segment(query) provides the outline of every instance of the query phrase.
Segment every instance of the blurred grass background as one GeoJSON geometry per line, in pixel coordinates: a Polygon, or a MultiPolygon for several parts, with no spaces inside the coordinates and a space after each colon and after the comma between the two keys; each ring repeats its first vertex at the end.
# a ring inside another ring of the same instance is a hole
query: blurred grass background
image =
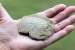
{"type": "MultiPolygon", "coordinates": [[[[14,19],[18,19],[25,15],[28,15],[42,11],[51,7],[58,4],[66,4],[68,6],[74,6],[75,4],[75,0],[0,0],[0,1],[4,7],[12,17],[14,19]]],[[[44,49],[45,50],[75,50],[75,31],[73,31],[73,32],[69,34],[69,35],[57,42],[44,49]]]]}

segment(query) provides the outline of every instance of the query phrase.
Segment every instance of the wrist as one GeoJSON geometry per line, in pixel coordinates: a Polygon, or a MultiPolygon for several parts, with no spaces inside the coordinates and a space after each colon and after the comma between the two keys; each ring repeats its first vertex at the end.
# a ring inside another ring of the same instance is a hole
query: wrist
{"type": "Polygon", "coordinates": [[[10,49],[6,43],[0,42],[0,50],[10,50],[10,49]]]}

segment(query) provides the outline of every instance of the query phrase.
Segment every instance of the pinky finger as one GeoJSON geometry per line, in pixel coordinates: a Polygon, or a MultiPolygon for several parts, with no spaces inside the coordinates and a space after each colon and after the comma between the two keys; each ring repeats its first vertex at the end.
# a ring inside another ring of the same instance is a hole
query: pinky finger
{"type": "Polygon", "coordinates": [[[74,30],[74,26],[73,25],[69,25],[62,30],[58,32],[53,34],[52,37],[51,36],[48,40],[44,41],[44,43],[47,47],[48,46],[53,43],[59,40],[74,30]]]}

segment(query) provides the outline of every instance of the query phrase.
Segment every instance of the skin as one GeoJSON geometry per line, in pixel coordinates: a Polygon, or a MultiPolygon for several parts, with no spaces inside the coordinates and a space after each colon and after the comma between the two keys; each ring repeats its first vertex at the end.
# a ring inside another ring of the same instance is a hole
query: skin
{"type": "Polygon", "coordinates": [[[48,40],[42,41],[36,41],[29,38],[25,36],[19,34],[17,26],[18,25],[20,20],[14,20],[10,17],[12,16],[9,16],[9,15],[2,6],[0,3],[0,41],[7,45],[10,49],[11,50],[41,50],[46,47],[50,45],[59,40],[74,30],[74,26],[72,25],[75,21],[75,15],[70,16],[72,15],[71,14],[75,12],[75,6],[66,7],[64,4],[60,4],[53,7],[42,12],[36,13],[39,15],[47,16],[49,18],[55,23],[55,32],[48,40]]]}

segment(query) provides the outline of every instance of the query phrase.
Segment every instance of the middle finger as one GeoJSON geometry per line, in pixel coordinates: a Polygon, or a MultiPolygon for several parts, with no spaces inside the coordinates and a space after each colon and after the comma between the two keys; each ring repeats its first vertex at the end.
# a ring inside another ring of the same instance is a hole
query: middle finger
{"type": "Polygon", "coordinates": [[[68,17],[74,12],[75,12],[75,6],[71,6],[67,8],[63,11],[58,14],[54,17],[51,19],[55,22],[53,23],[58,23],[68,17]]]}
{"type": "Polygon", "coordinates": [[[65,27],[74,23],[75,23],[75,15],[73,15],[68,18],[55,25],[55,32],[59,31],[65,27]]]}

